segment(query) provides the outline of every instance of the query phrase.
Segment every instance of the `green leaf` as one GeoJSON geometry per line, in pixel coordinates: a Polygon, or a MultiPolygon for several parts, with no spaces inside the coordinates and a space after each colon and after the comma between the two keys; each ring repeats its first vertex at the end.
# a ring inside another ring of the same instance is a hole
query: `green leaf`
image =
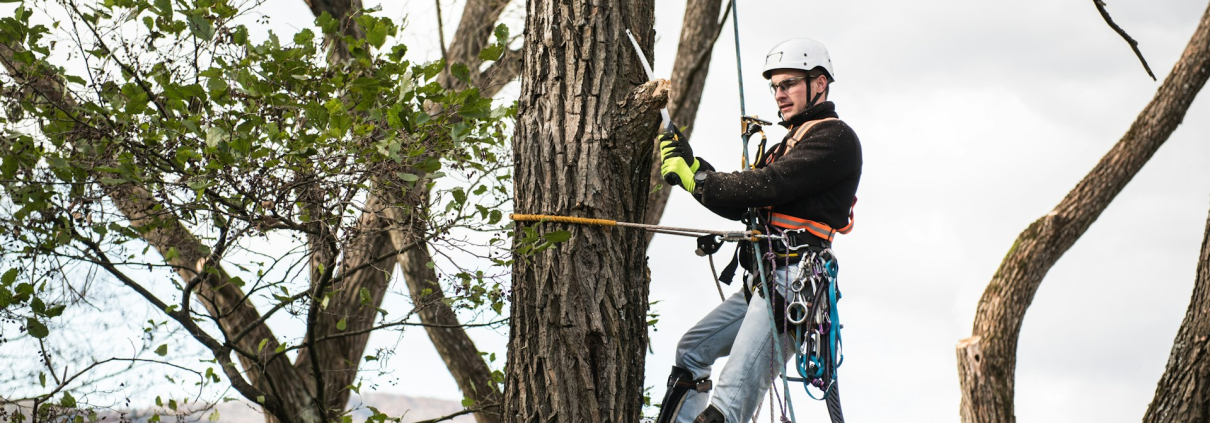
{"type": "Polygon", "coordinates": [[[161,344],[155,351],[155,353],[161,357],[166,356],[167,352],[168,352],[166,344],[161,344]]]}
{"type": "Polygon", "coordinates": [[[220,420],[220,416],[219,411],[215,410],[209,415],[208,420],[208,421],[213,422],[217,422],[220,420]]]}
{"type": "Polygon", "coordinates": [[[43,324],[34,318],[30,317],[31,318],[27,318],[26,326],[28,334],[35,338],[42,339],[48,336],[49,332],[47,327],[43,324]]]}
{"type": "Polygon", "coordinates": [[[40,383],[43,388],[45,388],[46,384],[46,376],[44,372],[39,372],[39,377],[40,383]]]}
{"type": "Polygon", "coordinates": [[[202,15],[200,14],[189,15],[188,24],[190,31],[193,35],[206,41],[212,40],[214,35],[214,28],[211,22],[202,15]]]}
{"type": "Polygon", "coordinates": [[[461,63],[454,63],[451,67],[451,74],[461,81],[469,83],[470,81],[469,69],[465,64],[461,63]]]}
{"type": "Polygon", "coordinates": [[[64,392],[64,394],[60,401],[60,404],[62,407],[69,408],[75,407],[77,403],[73,396],[68,392],[64,392]]]}
{"type": "Polygon", "coordinates": [[[509,36],[509,30],[507,26],[503,24],[500,24],[495,27],[494,31],[493,31],[498,43],[507,43],[509,36]]]}
{"type": "Polygon", "coordinates": [[[155,4],[157,11],[157,13],[166,18],[172,19],[173,12],[170,0],[155,0],[155,4]]]}
{"type": "Polygon", "coordinates": [[[294,35],[293,40],[296,45],[309,45],[313,40],[315,36],[314,32],[308,28],[304,28],[303,30],[294,35]]]}
{"type": "Polygon", "coordinates": [[[571,233],[567,231],[555,231],[544,234],[543,237],[547,242],[554,243],[559,243],[567,241],[571,238],[571,233]]]}
{"type": "Polygon", "coordinates": [[[461,401],[461,405],[466,408],[468,408],[474,405],[475,401],[471,398],[465,398],[461,401]]]}
{"type": "Polygon", "coordinates": [[[259,344],[258,343],[257,353],[260,353],[268,343],[268,338],[265,338],[261,340],[259,344]]]}
{"type": "Polygon", "coordinates": [[[380,24],[375,25],[367,30],[366,35],[366,41],[372,46],[377,49],[382,47],[388,34],[389,25],[380,24]]]}
{"type": "Polygon", "coordinates": [[[347,327],[347,323],[345,318],[341,318],[343,319],[339,320],[336,326],[337,330],[342,331],[344,331],[347,327]]]}
{"type": "Polygon", "coordinates": [[[405,182],[415,182],[420,178],[416,175],[411,173],[396,173],[396,176],[401,180],[405,182]]]}
{"type": "Polygon", "coordinates": [[[0,286],[11,286],[15,281],[20,271],[16,268],[12,268],[5,272],[0,278],[0,286]]]}
{"type": "Polygon", "coordinates": [[[206,129],[206,144],[210,147],[216,147],[220,141],[231,139],[226,130],[217,126],[212,126],[206,129]]]}
{"type": "Polygon", "coordinates": [[[488,61],[494,61],[499,60],[503,53],[506,48],[502,45],[498,44],[494,44],[481,50],[478,56],[481,60],[488,61]]]}
{"type": "Polygon", "coordinates": [[[325,11],[315,20],[316,25],[326,34],[334,33],[339,25],[338,21],[325,11]]]}

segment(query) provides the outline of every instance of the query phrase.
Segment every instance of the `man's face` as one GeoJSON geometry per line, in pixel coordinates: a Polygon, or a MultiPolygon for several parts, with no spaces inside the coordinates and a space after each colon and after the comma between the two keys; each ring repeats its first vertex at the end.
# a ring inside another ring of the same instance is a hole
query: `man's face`
{"type": "MultiPolygon", "coordinates": [[[[821,80],[826,84],[826,77],[821,76],[813,80],[808,80],[806,71],[794,69],[778,69],[771,72],[770,82],[775,91],[774,96],[783,119],[787,119],[800,113],[809,107],[809,99],[807,98],[808,84],[819,85],[821,80]]],[[[818,89],[812,89],[813,94],[822,91],[823,86],[818,89]]],[[[820,101],[826,100],[822,96],[820,101]]]]}

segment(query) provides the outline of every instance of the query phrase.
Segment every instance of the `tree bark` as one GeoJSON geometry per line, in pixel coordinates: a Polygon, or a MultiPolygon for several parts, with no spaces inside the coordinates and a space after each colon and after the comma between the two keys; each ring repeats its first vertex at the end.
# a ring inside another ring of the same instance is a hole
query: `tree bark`
{"type": "MultiPolygon", "coordinates": [[[[679,126],[689,125],[682,132],[687,139],[691,138],[705,83],[710,67],[713,48],[723,26],[723,22],[718,19],[721,7],[727,1],[711,0],[689,0],[687,4],[681,33],[671,79],[671,89],[669,103],[670,118],[679,126]]],[[[660,174],[658,142],[653,139],[652,150],[654,164],[651,171],[648,206],[644,222],[648,224],[658,224],[661,218],[671,192],[660,174]]],[[[647,236],[648,243],[654,234],[650,232],[647,236]]]]}
{"type": "MultiPolygon", "coordinates": [[[[666,103],[666,80],[639,85],[647,79],[624,32],[628,27],[651,48],[654,3],[648,0],[559,1],[528,0],[523,53],[522,83],[514,143],[515,173],[515,207],[518,213],[539,213],[634,221],[644,218],[651,161],[651,141],[658,125],[658,109],[666,103]]],[[[641,413],[643,370],[647,340],[646,314],[649,277],[645,259],[646,243],[643,232],[546,223],[536,231],[570,230],[571,240],[535,254],[518,256],[513,268],[510,331],[503,417],[504,421],[636,422],[641,413]]]]}
{"type": "Polygon", "coordinates": [[[1014,377],[1017,342],[1024,315],[1047,271],[1078,239],[1180,124],[1194,98],[1210,76],[1210,9],[1207,9],[1185,51],[1152,100],[1140,114],[1126,134],[1075,188],[1051,212],[1034,222],[1018,237],[980,299],[970,338],[961,341],[957,346],[958,368],[962,393],[960,411],[963,423],[1014,422],[1014,377]]]}
{"type": "Polygon", "coordinates": [[[1210,303],[1210,216],[1208,216],[1197,266],[1197,273],[1193,293],[1185,318],[1177,335],[1164,374],[1157,386],[1155,396],[1143,419],[1143,423],[1190,422],[1202,422],[1210,420],[1210,353],[1210,303]]]}

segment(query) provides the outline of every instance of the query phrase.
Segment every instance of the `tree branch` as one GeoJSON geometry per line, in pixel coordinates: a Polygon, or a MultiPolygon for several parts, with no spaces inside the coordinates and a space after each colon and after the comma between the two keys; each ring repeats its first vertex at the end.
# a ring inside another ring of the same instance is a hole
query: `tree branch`
{"type": "Polygon", "coordinates": [[[1182,56],[1150,102],[1119,141],[1051,212],[1034,222],[1019,235],[981,297],[976,312],[971,336],[957,345],[958,367],[962,394],[960,413],[964,423],[1002,423],[1015,421],[1013,400],[1017,344],[1024,315],[1047,272],[1103,212],[1114,198],[1165,142],[1183,120],[1191,104],[1210,76],[1210,7],[1202,17],[1182,56]]]}
{"type": "Polygon", "coordinates": [[[1107,24],[1125,40],[1130,46],[1144,67],[1149,76],[1152,77],[1153,81],[1158,80],[1153,73],[1138,47],[1138,43],[1132,38],[1119,26],[1113,21],[1106,9],[1103,0],[1093,0],[1094,4],[1107,24]]]}

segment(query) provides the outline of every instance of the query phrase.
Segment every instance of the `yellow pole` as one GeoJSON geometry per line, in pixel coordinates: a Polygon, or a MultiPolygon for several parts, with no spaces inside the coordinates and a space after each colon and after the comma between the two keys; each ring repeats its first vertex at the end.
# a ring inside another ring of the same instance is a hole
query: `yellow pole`
{"type": "Polygon", "coordinates": [[[601,219],[583,218],[567,216],[541,215],[529,214],[511,214],[510,218],[515,221],[547,221],[560,223],[583,224],[588,225],[611,226],[617,226],[618,222],[613,220],[601,219]]]}

